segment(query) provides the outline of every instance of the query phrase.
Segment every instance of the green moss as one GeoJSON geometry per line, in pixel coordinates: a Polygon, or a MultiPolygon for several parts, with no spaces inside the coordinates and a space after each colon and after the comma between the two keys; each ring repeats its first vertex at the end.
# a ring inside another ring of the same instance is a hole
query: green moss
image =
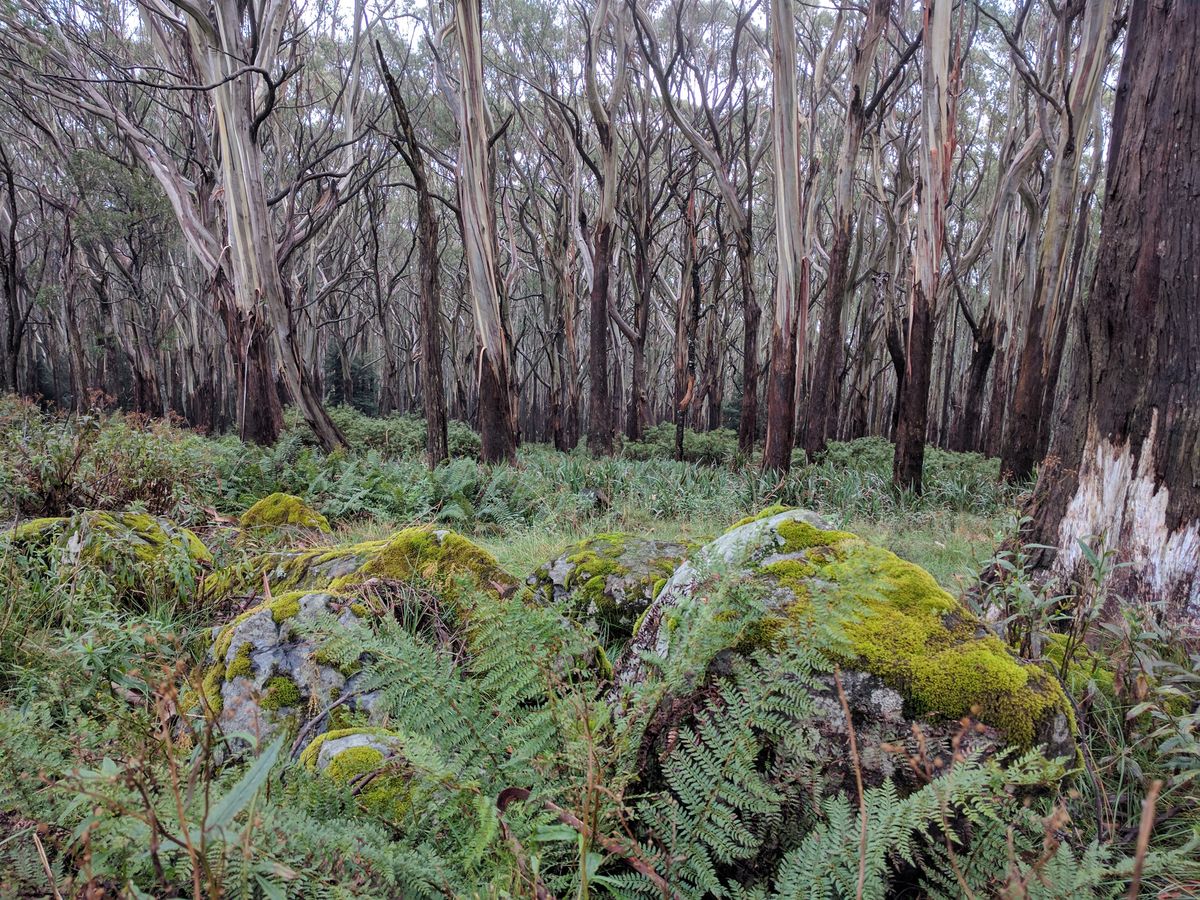
{"type": "Polygon", "coordinates": [[[794,509],[794,507],[780,504],[776,504],[767,507],[756,514],[742,518],[733,523],[727,530],[726,533],[734,530],[747,524],[777,515],[784,512],[794,509]]]}
{"type": "Polygon", "coordinates": [[[837,617],[850,649],[846,662],[876,675],[905,694],[917,713],[959,718],[975,711],[983,721],[1003,731],[1012,742],[1027,748],[1033,744],[1039,724],[1058,711],[1070,714],[1070,706],[1057,682],[1037,666],[1019,661],[1008,648],[934,581],[927,572],[870,543],[842,541],[840,558],[815,567],[815,579],[836,584],[842,599],[837,617]]]}
{"type": "Polygon", "coordinates": [[[223,699],[221,693],[221,687],[224,681],[224,666],[218,661],[207,670],[202,681],[202,688],[209,706],[215,714],[219,715],[223,708],[223,699]]]}
{"type": "Polygon", "coordinates": [[[452,604],[463,596],[458,586],[462,580],[493,594],[506,593],[515,586],[514,579],[502,570],[494,557],[476,544],[452,532],[439,530],[427,526],[405,529],[382,541],[367,542],[329,553],[325,558],[315,560],[318,565],[346,555],[360,556],[365,560],[358,570],[329,582],[333,590],[346,590],[371,578],[407,581],[416,578],[436,587],[444,600],[452,604]]]}
{"type": "MultiPolygon", "coordinates": [[[[724,634],[728,645],[742,654],[798,640],[812,642],[842,666],[872,673],[903,694],[912,714],[958,719],[975,711],[982,721],[1003,731],[1011,742],[1029,748],[1056,714],[1065,714],[1075,728],[1070,706],[1058,682],[1040,667],[1017,659],[1008,648],[922,569],[848,533],[818,529],[793,520],[778,527],[786,557],[753,568],[737,583],[748,589],[733,591],[711,615],[708,639],[724,634]],[[780,587],[790,598],[780,606],[780,587]]],[[[669,613],[665,623],[669,635],[677,623],[669,613]]]]}
{"type": "Polygon", "coordinates": [[[27,543],[41,540],[50,532],[59,530],[69,520],[64,517],[47,517],[34,519],[16,526],[11,533],[11,538],[14,543],[27,543]]]}
{"type": "Polygon", "coordinates": [[[294,680],[286,676],[274,676],[266,681],[266,690],[260,701],[260,707],[265,710],[276,710],[287,707],[293,707],[301,704],[302,696],[299,687],[294,680]]]}
{"type": "Polygon", "coordinates": [[[275,596],[267,606],[271,613],[275,624],[281,624],[287,620],[299,614],[300,608],[300,599],[312,592],[306,591],[290,591],[275,596]]]}
{"type": "MultiPolygon", "coordinates": [[[[68,518],[40,518],[18,525],[8,535],[14,543],[35,550],[63,549],[77,566],[101,571],[105,578],[131,599],[143,599],[148,596],[191,597],[201,570],[212,563],[211,555],[194,533],[167,520],[139,512],[82,511],[68,518]]],[[[62,578],[73,578],[76,566],[60,566],[59,571],[62,578]]]]}
{"type": "Polygon", "coordinates": [[[250,656],[252,648],[248,641],[241,644],[232,661],[227,665],[225,673],[225,680],[230,681],[238,677],[250,677],[253,673],[253,668],[250,656]]]}
{"type": "Polygon", "coordinates": [[[328,521],[324,516],[307,505],[301,498],[286,493],[274,493],[259,500],[243,513],[239,521],[241,528],[268,528],[286,526],[293,526],[315,529],[323,533],[330,533],[331,529],[328,521]]]}
{"type": "Polygon", "coordinates": [[[844,541],[854,539],[856,536],[849,532],[819,529],[806,522],[795,519],[779,523],[775,530],[785,542],[779,552],[792,553],[816,547],[827,547],[834,546],[844,541]]]}
{"type": "MultiPolygon", "coordinates": [[[[412,804],[413,790],[411,781],[404,772],[386,771],[375,775],[358,794],[357,801],[365,811],[393,824],[404,818],[412,804]]],[[[377,746],[358,746],[345,748],[331,757],[325,766],[324,774],[336,783],[362,785],[361,777],[377,773],[383,766],[395,766],[402,761],[390,758],[377,746]]],[[[370,735],[385,743],[398,737],[395,733],[379,728],[348,728],[329,732],[315,740],[301,753],[300,762],[310,771],[315,771],[321,748],[326,741],[357,734],[370,735]]]]}
{"type": "Polygon", "coordinates": [[[356,734],[363,734],[383,738],[397,737],[396,733],[381,727],[352,727],[341,729],[331,730],[314,738],[301,753],[298,760],[299,764],[310,771],[315,771],[321,748],[326,741],[332,740],[356,734]]]}
{"type": "Polygon", "coordinates": [[[349,748],[339,753],[330,760],[324,772],[333,780],[343,783],[351,781],[354,777],[372,772],[379,768],[384,760],[384,754],[379,750],[373,747],[362,746],[349,748]]]}

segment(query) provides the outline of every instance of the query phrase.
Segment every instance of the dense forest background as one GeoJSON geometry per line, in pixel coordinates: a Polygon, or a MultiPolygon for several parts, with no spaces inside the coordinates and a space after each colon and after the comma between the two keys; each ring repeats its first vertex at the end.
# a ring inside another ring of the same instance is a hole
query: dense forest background
{"type": "Polygon", "coordinates": [[[481,69],[467,72],[446,4],[277,3],[219,3],[198,19],[189,7],[155,3],[24,3],[3,12],[0,151],[5,387],[79,409],[101,390],[125,407],[269,442],[279,432],[281,401],[300,404],[329,447],[343,439],[318,407],[341,401],[378,414],[442,406],[451,418],[480,422],[482,347],[501,355],[504,389],[483,387],[484,407],[506,403],[519,438],[610,451],[616,434],[638,440],[653,423],[737,429],[743,450],[767,435],[772,397],[781,405],[771,459],[785,466],[793,439],[811,454],[830,440],[915,430],[937,446],[1002,456],[1006,472],[1024,478],[1045,454],[1095,262],[1108,127],[1126,12],[1121,2],[963,2],[938,24],[926,54],[921,5],[878,0],[857,6],[775,3],[775,15],[795,22],[794,46],[773,46],[768,5],[755,2],[492,3],[482,13],[481,69]],[[460,122],[476,93],[487,162],[481,202],[459,184],[470,150],[460,122]],[[489,226],[478,234],[493,285],[480,299],[467,270],[476,211],[489,226]],[[945,195],[937,224],[918,215],[918,197],[934,188],[945,195]],[[933,140],[948,150],[926,188],[920,163],[933,140]],[[922,398],[906,407],[900,388],[910,376],[922,398]],[[943,119],[925,131],[931,95],[943,119]]]}
{"type": "Polygon", "coordinates": [[[0,0],[0,772],[0,896],[690,898],[1176,898],[1200,892],[1200,1],[1190,0],[345,0],[0,0]]]}

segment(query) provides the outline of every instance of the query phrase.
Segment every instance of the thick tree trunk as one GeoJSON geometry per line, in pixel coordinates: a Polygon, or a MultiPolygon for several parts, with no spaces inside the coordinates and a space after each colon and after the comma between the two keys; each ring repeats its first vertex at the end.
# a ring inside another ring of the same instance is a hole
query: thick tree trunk
{"type": "Polygon", "coordinates": [[[971,451],[979,449],[980,429],[983,414],[984,396],[988,375],[995,352],[994,330],[990,318],[980,323],[972,344],[972,351],[963,388],[964,401],[951,428],[948,443],[948,449],[958,451],[971,451]]]}
{"type": "Polygon", "coordinates": [[[914,288],[915,292],[904,371],[897,398],[893,481],[897,486],[920,492],[922,485],[922,469],[927,426],[934,339],[934,317],[933,304],[922,295],[922,285],[914,288]]]}
{"type": "Polygon", "coordinates": [[[789,468],[794,443],[797,371],[801,361],[796,348],[804,348],[807,325],[807,294],[804,283],[808,273],[804,252],[804,212],[800,180],[799,126],[796,81],[796,42],[792,0],[771,0],[773,100],[773,146],[775,159],[776,261],[775,307],[767,395],[767,430],[762,462],[763,469],[786,472],[789,468]]]}
{"type": "Polygon", "coordinates": [[[486,88],[483,77],[481,0],[456,0],[455,18],[461,58],[461,101],[459,105],[460,142],[457,179],[463,242],[478,339],[479,413],[482,458],[486,462],[515,461],[516,439],[516,408],[512,387],[509,333],[500,294],[500,282],[496,256],[495,219],[490,185],[487,129],[484,102],[486,88]]]}
{"type": "Polygon", "coordinates": [[[1062,465],[1044,465],[1033,498],[1029,540],[1058,548],[1039,560],[1056,579],[1070,579],[1086,564],[1078,542],[1097,535],[1123,565],[1114,571],[1115,595],[1131,602],[1165,601],[1171,616],[1195,624],[1200,612],[1200,481],[1196,451],[1200,443],[1200,398],[1194,374],[1200,370],[1200,334],[1195,325],[1195,303],[1200,291],[1200,209],[1194,200],[1200,172],[1200,7],[1178,0],[1133,0],[1129,13],[1125,55],[1117,89],[1097,266],[1086,317],[1086,330],[1071,408],[1084,413],[1058,430],[1050,452],[1062,465]]]}
{"type": "Polygon", "coordinates": [[[922,135],[917,202],[915,250],[913,256],[914,271],[904,380],[897,402],[898,411],[893,476],[894,485],[920,493],[932,363],[936,304],[939,290],[945,214],[954,149],[954,88],[950,66],[950,0],[924,0],[924,21],[922,59],[922,135]]]}

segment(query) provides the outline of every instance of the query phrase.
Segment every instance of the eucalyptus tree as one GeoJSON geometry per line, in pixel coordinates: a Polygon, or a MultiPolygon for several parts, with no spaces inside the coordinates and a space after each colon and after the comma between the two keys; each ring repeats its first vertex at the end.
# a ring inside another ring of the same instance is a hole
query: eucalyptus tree
{"type": "Polygon", "coordinates": [[[200,5],[152,0],[114,15],[107,10],[34,2],[1,14],[12,49],[5,56],[6,74],[24,88],[71,105],[119,135],[158,182],[169,201],[190,250],[209,278],[209,291],[236,354],[238,427],[242,436],[269,443],[277,436],[282,420],[276,373],[324,447],[344,445],[344,437],[329,417],[302,352],[285,267],[297,251],[316,237],[365,179],[341,125],[351,122],[359,55],[355,49],[331,108],[305,107],[306,119],[320,122],[288,172],[279,165],[289,149],[283,135],[273,133],[281,98],[297,74],[296,51],[307,27],[289,0],[250,5],[221,0],[200,5]],[[138,114],[147,105],[158,109],[151,117],[138,114]],[[317,168],[333,162],[337,170],[317,168]]]}
{"type": "Polygon", "coordinates": [[[920,492],[922,485],[922,471],[927,425],[935,318],[940,285],[946,210],[955,145],[955,71],[951,71],[951,0],[924,0],[920,82],[922,91],[915,236],[912,285],[907,328],[904,378],[899,393],[893,480],[896,486],[920,492]]]}
{"type": "Polygon", "coordinates": [[[423,362],[423,405],[427,434],[426,452],[430,466],[435,467],[448,457],[445,393],[442,380],[441,299],[439,247],[440,220],[435,206],[423,150],[403,95],[387,64],[380,44],[376,43],[377,59],[396,118],[396,133],[392,142],[411,173],[417,205],[417,234],[420,300],[421,355],[423,362]]]}
{"type": "Polygon", "coordinates": [[[1023,58],[1018,31],[1033,0],[1018,8],[1016,34],[1007,37],[1013,54],[1016,71],[1029,81],[1036,105],[1036,122],[1051,153],[1048,188],[1037,256],[1030,277],[1031,292],[1024,322],[1012,409],[1007,421],[1001,459],[1005,472],[1016,479],[1027,478],[1049,442],[1049,426],[1070,309],[1070,259],[1075,218],[1080,207],[1079,178],[1083,154],[1095,113],[1110,44],[1116,33],[1113,24],[1116,0],[1096,0],[1050,8],[1049,42],[1041,57],[1045,62],[1041,75],[1023,58]],[[1061,56],[1061,65],[1052,65],[1061,56]]]}
{"type": "Polygon", "coordinates": [[[797,362],[796,347],[803,348],[807,327],[807,285],[808,269],[804,243],[805,212],[802,195],[798,100],[796,83],[797,58],[794,10],[791,0],[771,0],[771,61],[773,100],[774,195],[776,222],[776,259],[775,310],[771,341],[767,407],[766,439],[762,463],[764,469],[786,470],[789,466],[794,440],[797,362]]]}
{"type": "MultiPolygon", "coordinates": [[[[740,2],[737,8],[728,10],[733,19],[728,45],[728,67],[721,71],[715,66],[703,66],[695,57],[695,40],[685,40],[684,16],[690,0],[671,0],[667,24],[672,36],[669,55],[664,57],[655,22],[637,0],[628,0],[641,50],[658,84],[661,102],[676,127],[709,167],[716,180],[725,213],[732,227],[737,257],[743,321],[742,400],[738,431],[740,449],[748,454],[752,451],[758,432],[759,327],[761,316],[754,283],[753,177],[764,148],[755,148],[749,104],[751,94],[744,69],[749,65],[744,44],[757,5],[740,2]],[[722,140],[722,123],[737,118],[736,100],[740,99],[742,132],[737,142],[722,140]],[[694,98],[695,111],[681,109],[685,96],[694,98]],[[703,124],[698,126],[691,120],[694,113],[703,124]]],[[[711,50],[708,61],[715,63],[716,51],[711,50]]]]}
{"type": "Polygon", "coordinates": [[[1194,189],[1200,181],[1200,9],[1195,4],[1133,0],[1129,9],[1124,55],[1116,93],[1097,264],[1083,324],[1084,338],[1064,410],[1065,426],[1058,430],[1029,505],[1034,517],[1027,537],[1045,548],[1037,562],[1059,580],[1081,576],[1093,563],[1083,548],[1090,542],[1097,554],[1112,553],[1115,564],[1109,599],[1160,604],[1172,620],[1200,615],[1200,493],[1196,449],[1200,444],[1200,398],[1194,374],[1200,370],[1200,337],[1195,306],[1200,277],[1200,224],[1194,189]]]}
{"type": "Polygon", "coordinates": [[[480,428],[484,461],[515,460],[517,400],[513,390],[511,366],[511,336],[501,298],[500,274],[496,257],[497,239],[489,156],[490,137],[483,67],[482,0],[455,0],[453,26],[460,62],[457,96],[447,85],[446,92],[458,124],[457,190],[463,241],[479,350],[478,381],[480,428]]]}
{"type": "Polygon", "coordinates": [[[824,450],[826,440],[836,436],[841,397],[840,385],[844,351],[843,309],[849,292],[851,243],[855,216],[853,204],[853,181],[868,120],[875,114],[883,96],[870,97],[867,93],[879,43],[888,23],[893,0],[871,0],[863,22],[850,48],[850,75],[845,97],[845,112],[839,152],[836,159],[831,208],[832,232],[829,243],[828,275],[814,366],[813,388],[810,393],[802,444],[809,454],[824,450]]]}

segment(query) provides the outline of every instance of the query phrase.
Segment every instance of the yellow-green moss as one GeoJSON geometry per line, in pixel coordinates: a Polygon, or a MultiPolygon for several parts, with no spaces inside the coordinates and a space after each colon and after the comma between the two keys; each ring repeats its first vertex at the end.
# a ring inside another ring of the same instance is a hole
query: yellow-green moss
{"type": "Polygon", "coordinates": [[[831,547],[856,537],[853,533],[836,530],[823,530],[801,520],[794,519],[779,523],[775,528],[776,533],[784,539],[784,544],[778,552],[785,553],[792,553],[816,547],[831,547]]]}
{"type": "Polygon", "coordinates": [[[225,673],[225,680],[230,681],[238,677],[250,677],[253,673],[253,667],[250,656],[252,648],[248,641],[240,645],[233,659],[228,663],[225,673]]]}
{"type": "Polygon", "coordinates": [[[11,540],[16,543],[27,543],[42,539],[48,532],[55,531],[61,528],[68,520],[64,517],[47,517],[34,519],[16,526],[11,533],[11,540]]]}
{"type": "Polygon", "coordinates": [[[223,708],[223,699],[221,693],[221,687],[224,681],[224,667],[219,661],[207,669],[202,681],[202,688],[209,706],[215,714],[219,715],[223,708]]]}
{"type": "MultiPolygon", "coordinates": [[[[846,532],[822,530],[794,520],[779,527],[788,558],[772,561],[745,574],[750,586],[765,577],[773,588],[764,595],[761,587],[751,589],[750,596],[760,598],[745,606],[738,604],[712,612],[714,627],[729,630],[730,646],[741,653],[825,634],[821,648],[840,664],[874,674],[905,697],[911,712],[955,719],[977,711],[982,721],[1003,731],[1011,742],[1029,748],[1053,715],[1063,713],[1075,731],[1071,707],[1058,682],[1040,667],[1020,660],[923,569],[846,532]],[[779,607],[777,599],[778,588],[785,588],[792,599],[779,607]]],[[[664,624],[670,634],[675,623],[669,613],[664,624]]]]}
{"type": "Polygon", "coordinates": [[[134,512],[84,511],[67,518],[57,517],[35,519],[17,526],[8,535],[14,543],[36,549],[69,548],[81,564],[102,570],[121,588],[143,595],[167,591],[190,596],[200,569],[211,564],[212,558],[204,544],[188,529],[145,513],[134,512]]]}
{"type": "MultiPolygon", "coordinates": [[[[376,775],[357,796],[359,805],[368,812],[394,825],[404,818],[411,806],[413,789],[411,781],[404,773],[389,771],[376,775]]],[[[344,749],[330,758],[323,774],[339,784],[357,783],[358,778],[375,773],[390,761],[378,747],[359,746],[344,749]]],[[[315,771],[321,748],[326,741],[357,734],[365,734],[383,738],[396,738],[395,733],[379,728],[348,728],[329,732],[313,741],[301,754],[300,761],[309,771],[315,771]]]]}
{"type": "Polygon", "coordinates": [[[777,515],[784,512],[794,509],[794,507],[780,504],[776,504],[767,507],[755,514],[740,519],[735,522],[727,529],[726,533],[734,530],[747,524],[777,515]]]}
{"type": "Polygon", "coordinates": [[[328,520],[321,514],[310,507],[300,498],[293,495],[277,492],[261,499],[244,512],[240,518],[239,523],[242,528],[266,528],[286,526],[293,526],[316,529],[324,533],[330,533],[331,529],[328,520]]]}
{"type": "Polygon", "coordinates": [[[496,593],[511,586],[513,579],[501,569],[494,556],[467,539],[450,531],[436,532],[434,528],[426,526],[405,529],[380,542],[371,542],[346,549],[353,553],[362,553],[367,559],[359,571],[330,583],[334,589],[356,584],[373,576],[396,580],[407,580],[417,577],[440,588],[448,599],[457,593],[455,586],[458,579],[466,578],[480,588],[496,593]]]}
{"type": "Polygon", "coordinates": [[[981,720],[1002,730],[1014,744],[1032,746],[1039,723],[1058,710],[1070,716],[1070,705],[1057,682],[1037,666],[1019,661],[1008,648],[919,567],[865,542],[843,538],[835,559],[813,563],[813,584],[833,583],[840,601],[834,614],[850,646],[846,663],[872,673],[903,692],[918,713],[958,718],[978,709],[981,720]]]}
{"type": "Polygon", "coordinates": [[[332,779],[341,783],[347,783],[357,776],[367,774],[376,770],[381,766],[384,760],[384,754],[376,748],[367,746],[347,748],[331,758],[325,770],[325,774],[332,779]]]}
{"type": "Polygon", "coordinates": [[[300,704],[302,697],[299,687],[290,677],[280,675],[271,677],[266,683],[266,690],[260,701],[260,707],[265,710],[277,710],[282,708],[296,706],[300,704]]]}

